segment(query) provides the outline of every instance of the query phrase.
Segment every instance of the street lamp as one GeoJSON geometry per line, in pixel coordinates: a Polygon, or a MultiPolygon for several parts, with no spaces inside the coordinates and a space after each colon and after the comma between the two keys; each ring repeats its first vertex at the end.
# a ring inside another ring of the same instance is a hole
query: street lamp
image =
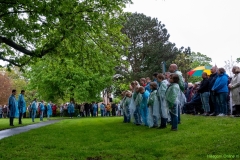
{"type": "Polygon", "coordinates": [[[162,73],[164,74],[166,71],[166,65],[165,61],[162,61],[161,63],[162,73]]]}

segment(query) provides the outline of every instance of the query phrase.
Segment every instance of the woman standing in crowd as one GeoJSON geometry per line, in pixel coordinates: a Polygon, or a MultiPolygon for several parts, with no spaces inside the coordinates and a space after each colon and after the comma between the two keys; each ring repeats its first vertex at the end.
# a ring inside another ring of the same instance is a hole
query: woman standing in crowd
{"type": "Polygon", "coordinates": [[[178,104],[179,102],[178,97],[180,90],[178,83],[179,81],[179,76],[176,74],[171,74],[170,77],[169,81],[170,83],[169,87],[167,89],[166,93],[166,97],[167,105],[169,109],[171,117],[171,123],[172,127],[171,130],[173,131],[177,131],[178,127],[178,104]]]}
{"type": "Polygon", "coordinates": [[[150,94],[148,90],[144,90],[146,89],[142,86],[140,87],[139,88],[139,93],[142,94],[142,99],[140,107],[140,110],[143,123],[145,126],[148,126],[148,120],[147,122],[148,112],[148,104],[147,106],[149,95],[150,97],[150,94]]]}
{"type": "Polygon", "coordinates": [[[219,111],[219,115],[217,116],[225,116],[227,113],[227,104],[228,88],[228,76],[225,72],[225,69],[223,68],[219,68],[218,71],[218,76],[212,88],[212,91],[216,97],[218,110],[219,111]]]}
{"type": "Polygon", "coordinates": [[[110,116],[111,106],[109,102],[106,106],[106,116],[110,116]]]}
{"type": "Polygon", "coordinates": [[[68,105],[68,109],[69,117],[72,118],[73,118],[74,109],[74,105],[72,100],[68,105]]]}
{"type": "Polygon", "coordinates": [[[134,113],[135,124],[137,125],[141,125],[141,121],[140,108],[141,103],[142,99],[142,95],[143,94],[139,93],[139,88],[137,85],[136,90],[137,97],[136,95],[135,103],[136,107],[134,113]]]}
{"type": "Polygon", "coordinates": [[[154,128],[158,127],[159,111],[159,104],[157,100],[157,83],[155,82],[151,82],[150,85],[151,93],[149,97],[148,104],[148,109],[149,107],[148,114],[149,112],[148,117],[148,122],[149,128],[154,128]]]}
{"type": "Polygon", "coordinates": [[[51,115],[52,117],[52,103],[50,101],[47,106],[47,118],[49,121],[50,117],[51,115]]]}
{"type": "Polygon", "coordinates": [[[200,86],[198,90],[198,93],[200,93],[201,100],[204,111],[204,114],[202,115],[209,116],[210,109],[209,100],[210,93],[209,92],[209,82],[208,77],[206,72],[204,72],[202,73],[202,77],[203,81],[202,79],[200,86]]]}
{"type": "Polygon", "coordinates": [[[97,108],[97,103],[95,102],[93,102],[93,116],[96,117],[97,115],[97,110],[98,106],[97,108]]]}
{"type": "Polygon", "coordinates": [[[130,119],[131,119],[129,106],[130,106],[132,95],[131,91],[126,91],[126,97],[124,101],[125,110],[126,122],[126,123],[130,123],[130,119]]]}
{"type": "Polygon", "coordinates": [[[136,108],[137,110],[136,105],[136,99],[138,94],[137,89],[138,91],[138,87],[140,87],[139,83],[137,81],[133,81],[132,83],[131,81],[130,88],[131,90],[132,88],[132,97],[131,102],[129,107],[130,111],[130,118],[133,119],[135,124],[137,123],[134,117],[135,112],[136,114],[136,108]]]}
{"type": "Polygon", "coordinates": [[[157,95],[159,103],[159,107],[160,109],[159,111],[161,119],[161,124],[159,128],[160,129],[166,128],[167,121],[168,117],[168,110],[166,104],[166,99],[165,95],[167,88],[168,87],[166,82],[164,82],[164,76],[162,74],[158,74],[157,76],[158,86],[157,95]]]}
{"type": "Polygon", "coordinates": [[[35,98],[32,103],[31,106],[31,115],[32,121],[33,123],[36,115],[37,107],[36,98],[35,98]]]}
{"type": "Polygon", "coordinates": [[[237,117],[239,117],[240,115],[240,68],[236,66],[235,65],[232,69],[232,71],[234,75],[234,77],[233,77],[231,82],[228,87],[229,87],[230,90],[232,95],[232,99],[233,109],[234,109],[236,110],[232,113],[237,117]]]}

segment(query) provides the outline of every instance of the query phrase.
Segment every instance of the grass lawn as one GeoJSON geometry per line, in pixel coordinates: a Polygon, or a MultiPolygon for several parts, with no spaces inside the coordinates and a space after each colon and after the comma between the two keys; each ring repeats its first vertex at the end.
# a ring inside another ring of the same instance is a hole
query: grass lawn
{"type": "MultiPolygon", "coordinates": [[[[22,119],[22,123],[20,126],[18,123],[18,118],[14,118],[14,126],[10,126],[9,123],[9,118],[1,118],[0,121],[0,131],[6,129],[13,128],[17,127],[24,126],[36,123],[39,123],[40,122],[40,118],[35,118],[35,122],[32,122],[32,119],[28,118],[24,118],[22,119]]],[[[62,119],[61,118],[57,117],[51,117],[50,120],[58,119],[62,119]]],[[[47,119],[45,118],[42,120],[47,121],[47,119]]]]}
{"type": "Polygon", "coordinates": [[[23,159],[21,160],[29,159],[50,160],[54,159],[71,160],[85,159],[90,160],[121,159],[132,160],[155,160],[159,159],[168,160],[180,159],[189,160],[220,159],[230,159],[226,156],[239,156],[240,160],[240,118],[224,117],[209,117],[186,115],[182,115],[182,124],[179,125],[179,131],[170,131],[170,126],[166,129],[162,130],[156,129],[152,129],[142,126],[136,126],[131,123],[129,124],[122,123],[122,117],[84,118],[66,119],[54,124],[0,140],[0,159],[23,159]]]}

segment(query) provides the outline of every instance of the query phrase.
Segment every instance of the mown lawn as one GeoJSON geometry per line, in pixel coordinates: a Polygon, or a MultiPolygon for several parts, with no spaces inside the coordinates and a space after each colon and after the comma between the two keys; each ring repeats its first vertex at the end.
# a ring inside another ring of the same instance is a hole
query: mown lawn
{"type": "Polygon", "coordinates": [[[56,159],[69,160],[88,159],[103,160],[107,159],[126,160],[134,159],[141,160],[155,160],[159,159],[168,160],[180,159],[189,160],[195,160],[214,159],[213,155],[219,159],[227,159],[226,155],[240,156],[240,118],[224,117],[209,117],[186,115],[182,115],[182,124],[179,125],[179,131],[170,131],[170,127],[164,130],[152,129],[142,126],[136,126],[131,123],[129,124],[122,123],[122,117],[86,118],[65,119],[55,124],[37,129],[24,133],[0,140],[0,159],[36,159],[43,160],[41,159],[51,160],[56,159]]]}
{"type": "MultiPolygon", "coordinates": [[[[0,131],[4,129],[8,129],[18,127],[24,126],[36,123],[39,123],[40,122],[40,118],[35,118],[35,120],[34,120],[35,122],[32,122],[32,119],[28,118],[24,118],[22,119],[22,123],[20,126],[18,123],[18,118],[14,118],[14,126],[10,126],[9,123],[9,118],[1,118],[0,121],[0,131]]],[[[58,119],[62,119],[61,118],[57,117],[51,117],[50,120],[58,119]]],[[[47,118],[44,118],[43,121],[47,121],[47,118]]]]}

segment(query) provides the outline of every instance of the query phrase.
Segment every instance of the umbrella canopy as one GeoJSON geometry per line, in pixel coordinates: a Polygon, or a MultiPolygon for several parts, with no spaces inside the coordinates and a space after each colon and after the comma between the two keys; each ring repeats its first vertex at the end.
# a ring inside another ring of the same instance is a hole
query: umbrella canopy
{"type": "Polygon", "coordinates": [[[211,72],[210,69],[213,67],[210,66],[201,66],[197,67],[186,73],[191,76],[201,76],[203,72],[206,72],[208,76],[209,74],[210,76],[211,72]]]}

